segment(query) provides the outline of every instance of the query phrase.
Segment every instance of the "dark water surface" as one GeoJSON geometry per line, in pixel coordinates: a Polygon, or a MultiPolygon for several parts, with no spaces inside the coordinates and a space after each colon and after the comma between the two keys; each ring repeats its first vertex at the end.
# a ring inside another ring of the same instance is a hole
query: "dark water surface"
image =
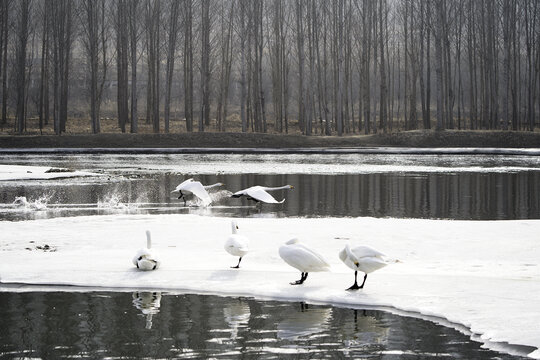
{"type": "MultiPolygon", "coordinates": [[[[210,216],[254,217],[355,217],[359,216],[488,220],[493,219],[540,219],[540,157],[499,155],[262,155],[192,154],[114,155],[94,154],[0,155],[0,165],[52,166],[96,173],[92,177],[45,180],[0,180],[0,220],[17,221],[56,217],[89,215],[189,213],[210,216]],[[210,195],[214,201],[210,207],[200,208],[194,200],[185,205],[170,192],[181,182],[191,176],[206,184],[222,182],[227,185],[210,195]],[[272,192],[278,200],[287,199],[283,204],[267,204],[257,207],[245,200],[230,198],[231,193],[254,185],[279,186],[291,184],[295,189],[272,192]]],[[[438,358],[485,359],[514,359],[518,357],[483,349],[466,335],[431,322],[373,310],[356,310],[331,307],[211,296],[150,293],[80,292],[11,292],[0,292],[0,359],[25,358],[57,359],[70,357],[89,359],[115,358],[339,358],[414,359],[438,358]]]]}
{"type": "Polygon", "coordinates": [[[109,358],[248,358],[252,359],[293,358],[351,358],[406,359],[447,358],[458,359],[521,359],[516,356],[507,355],[481,348],[479,344],[455,330],[423,320],[395,315],[377,310],[357,310],[307,304],[270,301],[258,301],[248,298],[231,298],[203,295],[177,295],[138,291],[131,293],[101,292],[44,292],[0,293],[0,358],[31,358],[54,359],[74,357],[84,359],[109,358]]]}
{"type": "Polygon", "coordinates": [[[146,155],[0,155],[0,163],[63,167],[94,172],[102,175],[88,178],[46,180],[0,181],[0,219],[17,220],[65,216],[124,213],[198,213],[213,216],[284,216],[330,217],[357,216],[489,220],[540,218],[540,158],[527,156],[473,155],[349,155],[345,156],[301,155],[146,155]],[[221,181],[227,185],[212,195],[215,200],[211,207],[203,209],[190,202],[186,208],[171,192],[180,182],[192,176],[206,185],[221,181]],[[231,193],[254,185],[279,186],[287,184],[295,186],[294,190],[277,191],[272,193],[278,200],[287,199],[283,204],[268,204],[256,208],[248,200],[230,198],[231,193]],[[23,206],[12,204],[17,197],[25,197],[27,204],[23,206]]]}

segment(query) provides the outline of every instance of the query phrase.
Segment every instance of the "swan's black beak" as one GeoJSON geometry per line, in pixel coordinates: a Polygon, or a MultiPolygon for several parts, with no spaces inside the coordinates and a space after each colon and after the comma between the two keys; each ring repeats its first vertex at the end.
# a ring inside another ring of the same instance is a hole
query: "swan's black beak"
{"type": "Polygon", "coordinates": [[[355,266],[358,267],[359,266],[359,262],[354,262],[355,266]]]}

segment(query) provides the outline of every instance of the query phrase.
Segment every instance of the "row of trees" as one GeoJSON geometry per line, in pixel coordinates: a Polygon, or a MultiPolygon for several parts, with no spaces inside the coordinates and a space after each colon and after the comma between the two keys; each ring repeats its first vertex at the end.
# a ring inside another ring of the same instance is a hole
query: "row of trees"
{"type": "Polygon", "coordinates": [[[40,129],[52,123],[57,134],[63,133],[70,116],[88,116],[93,133],[100,132],[104,107],[113,112],[122,131],[138,132],[139,117],[151,123],[155,132],[169,131],[171,120],[185,121],[187,131],[214,129],[226,132],[233,118],[239,118],[242,131],[279,132],[300,131],[305,134],[338,134],[424,128],[495,129],[535,130],[540,109],[540,2],[532,0],[111,0],[0,0],[0,59],[2,126],[13,116],[17,133],[25,132],[27,118],[38,117],[40,129]]]}

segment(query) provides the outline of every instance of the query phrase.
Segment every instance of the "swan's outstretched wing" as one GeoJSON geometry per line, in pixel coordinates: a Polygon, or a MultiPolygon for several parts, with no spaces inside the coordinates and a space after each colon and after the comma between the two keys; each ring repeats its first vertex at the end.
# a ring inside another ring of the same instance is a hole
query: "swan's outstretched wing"
{"type": "Polygon", "coordinates": [[[170,192],[177,192],[182,190],[186,190],[186,186],[190,183],[194,181],[193,178],[189,178],[181,183],[172,191],[170,192]]]}
{"type": "Polygon", "coordinates": [[[210,204],[211,203],[211,199],[208,193],[204,187],[200,182],[196,181],[192,181],[184,185],[184,187],[180,190],[185,190],[190,192],[202,200],[204,206],[206,206],[210,204]]]}
{"type": "Polygon", "coordinates": [[[282,203],[286,200],[284,198],[282,201],[278,201],[261,187],[253,187],[245,190],[245,194],[246,194],[252,198],[262,202],[269,203],[282,203]]]}

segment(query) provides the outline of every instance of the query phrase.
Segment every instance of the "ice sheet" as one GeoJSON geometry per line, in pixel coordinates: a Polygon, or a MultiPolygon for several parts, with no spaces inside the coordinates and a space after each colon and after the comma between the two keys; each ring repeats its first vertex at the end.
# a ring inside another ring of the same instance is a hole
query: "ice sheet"
{"type": "Polygon", "coordinates": [[[13,180],[37,180],[61,178],[88,176],[94,176],[98,174],[80,171],[73,171],[66,169],[53,168],[49,166],[37,166],[15,165],[0,165],[0,181],[13,180]]]}
{"type": "MultiPolygon", "coordinates": [[[[251,239],[251,250],[243,259],[239,270],[229,268],[237,263],[237,259],[225,252],[223,244],[230,231],[230,219],[190,215],[119,215],[49,219],[20,222],[0,222],[3,237],[0,243],[0,282],[5,283],[49,284],[115,288],[146,288],[246,296],[356,306],[363,305],[393,308],[439,318],[440,322],[465,326],[475,338],[479,336],[490,347],[506,351],[505,343],[540,348],[540,265],[539,220],[499,221],[470,221],[356,218],[236,218],[240,233],[251,239]],[[338,260],[338,253],[347,242],[368,245],[400,261],[369,275],[364,289],[354,292],[344,291],[353,283],[353,272],[338,260]],[[331,265],[332,272],[310,274],[303,286],[290,286],[289,282],[300,278],[300,273],[283,262],[278,254],[278,246],[294,236],[324,255],[331,265]],[[131,260],[137,249],[145,246],[145,229],[152,230],[153,247],[161,253],[161,268],[152,272],[140,272],[133,267],[131,260]]],[[[529,357],[540,358],[540,351],[529,350],[529,357]]]]}

